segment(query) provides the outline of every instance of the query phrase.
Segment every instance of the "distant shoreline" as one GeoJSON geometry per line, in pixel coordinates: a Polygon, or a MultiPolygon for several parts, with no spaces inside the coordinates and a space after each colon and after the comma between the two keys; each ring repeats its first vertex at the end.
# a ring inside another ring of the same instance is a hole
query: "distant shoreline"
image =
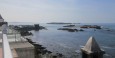
{"type": "Polygon", "coordinates": [[[81,24],[79,23],[70,23],[58,22],[51,22],[46,24],[81,24]]]}

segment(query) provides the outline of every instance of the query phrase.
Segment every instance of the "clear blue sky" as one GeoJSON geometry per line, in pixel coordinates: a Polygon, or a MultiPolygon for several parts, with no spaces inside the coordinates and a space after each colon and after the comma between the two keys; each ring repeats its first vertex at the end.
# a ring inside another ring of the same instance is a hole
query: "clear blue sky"
{"type": "Polygon", "coordinates": [[[0,13],[5,20],[9,22],[43,22],[41,23],[46,22],[71,22],[88,23],[115,23],[115,0],[0,0],[0,13]]]}

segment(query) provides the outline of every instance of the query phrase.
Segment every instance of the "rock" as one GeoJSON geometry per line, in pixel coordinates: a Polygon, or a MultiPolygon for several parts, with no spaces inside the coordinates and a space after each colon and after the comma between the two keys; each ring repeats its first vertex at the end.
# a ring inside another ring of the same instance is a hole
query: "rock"
{"type": "Polygon", "coordinates": [[[26,31],[20,31],[21,36],[23,36],[34,35],[30,32],[26,31]]]}
{"type": "Polygon", "coordinates": [[[84,25],[79,28],[90,28],[101,29],[101,26],[95,25],[84,25]]]}
{"type": "Polygon", "coordinates": [[[41,47],[43,45],[36,44],[32,44],[37,47],[41,47]]]}
{"type": "Polygon", "coordinates": [[[81,31],[85,31],[82,29],[78,30],[81,31]]]}
{"type": "Polygon", "coordinates": [[[51,22],[46,24],[71,24],[73,23],[69,23],[59,22],[51,22]]]}
{"type": "Polygon", "coordinates": [[[34,42],[30,39],[26,38],[27,41],[32,44],[34,43],[36,42],[34,42]]]}
{"type": "Polygon", "coordinates": [[[68,29],[69,32],[75,32],[77,30],[72,29],[68,29]]]}
{"type": "Polygon", "coordinates": [[[20,32],[23,31],[29,31],[34,30],[38,31],[42,29],[47,29],[45,27],[38,25],[40,24],[35,24],[33,25],[9,25],[9,29],[10,28],[14,29],[20,32]]]}
{"type": "Polygon", "coordinates": [[[45,47],[37,47],[40,49],[45,49],[45,47]]]}
{"type": "Polygon", "coordinates": [[[50,51],[47,51],[49,54],[53,52],[50,51]]]}
{"type": "Polygon", "coordinates": [[[112,31],[108,29],[107,31],[112,31]]]}
{"type": "Polygon", "coordinates": [[[47,50],[43,50],[41,51],[43,56],[45,54],[47,53],[47,50]]]}
{"type": "Polygon", "coordinates": [[[57,30],[65,30],[69,32],[77,32],[78,30],[79,29],[75,29],[67,28],[60,28],[57,30]]]}
{"type": "Polygon", "coordinates": [[[57,56],[53,55],[53,58],[57,58],[57,56]]]}
{"type": "Polygon", "coordinates": [[[39,24],[34,24],[35,29],[37,32],[40,28],[39,24]]]}
{"type": "Polygon", "coordinates": [[[64,56],[60,53],[57,53],[56,52],[57,56],[61,57],[64,56]]]}
{"type": "Polygon", "coordinates": [[[74,29],[76,32],[80,30],[77,29],[74,29]]]}
{"type": "Polygon", "coordinates": [[[65,25],[67,26],[62,26],[65,27],[74,27],[76,25],[65,25]]]}

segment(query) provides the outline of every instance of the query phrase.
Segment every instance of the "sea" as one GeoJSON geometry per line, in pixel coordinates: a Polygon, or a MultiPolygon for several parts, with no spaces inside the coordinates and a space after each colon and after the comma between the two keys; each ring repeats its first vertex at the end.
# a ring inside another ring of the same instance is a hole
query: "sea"
{"type": "Polygon", "coordinates": [[[46,49],[54,53],[54,54],[59,53],[63,54],[66,58],[81,58],[81,48],[83,48],[86,43],[91,36],[93,36],[99,45],[101,49],[103,49],[105,51],[104,58],[115,58],[115,23],[86,23],[74,24],[77,26],[73,28],[80,29],[80,26],[85,25],[98,25],[102,27],[102,29],[93,29],[87,28],[89,29],[82,29],[85,31],[71,32],[60,30],[56,30],[59,28],[64,28],[62,27],[68,24],[54,24],[38,23],[24,23],[26,22],[22,23],[22,22],[17,23],[13,22],[14,23],[9,23],[9,25],[29,25],[40,24],[40,26],[43,26],[47,28],[48,29],[45,29],[37,31],[30,31],[34,34],[33,35],[31,39],[38,44],[40,44],[44,46],[45,48],[46,46],[46,49]]]}

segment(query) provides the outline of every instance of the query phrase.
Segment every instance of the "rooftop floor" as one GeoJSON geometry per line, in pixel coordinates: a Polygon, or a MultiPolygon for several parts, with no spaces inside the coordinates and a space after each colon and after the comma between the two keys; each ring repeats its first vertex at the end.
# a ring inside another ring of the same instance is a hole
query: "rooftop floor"
{"type": "MultiPolygon", "coordinates": [[[[35,57],[34,54],[34,46],[28,42],[26,40],[26,38],[25,40],[22,36],[21,38],[19,34],[18,33],[16,38],[15,39],[15,34],[11,34],[9,35],[8,33],[8,36],[7,34],[9,43],[13,56],[13,58],[34,58],[35,57]]],[[[3,55],[2,48],[2,33],[0,33],[0,58],[4,57],[3,56],[2,53],[3,55]]]]}

